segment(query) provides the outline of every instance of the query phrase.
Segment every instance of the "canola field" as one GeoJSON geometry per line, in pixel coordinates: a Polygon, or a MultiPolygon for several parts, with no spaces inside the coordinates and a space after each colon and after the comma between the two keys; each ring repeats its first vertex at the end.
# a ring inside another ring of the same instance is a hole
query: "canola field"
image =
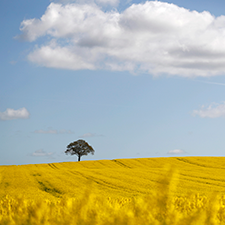
{"type": "Polygon", "coordinates": [[[139,225],[152,224],[156,225],[167,224],[179,225],[192,224],[225,224],[225,158],[221,157],[171,157],[167,158],[146,158],[88,161],[12,166],[0,166],[0,225],[29,225],[33,224],[56,225],[88,225],[139,225]]]}

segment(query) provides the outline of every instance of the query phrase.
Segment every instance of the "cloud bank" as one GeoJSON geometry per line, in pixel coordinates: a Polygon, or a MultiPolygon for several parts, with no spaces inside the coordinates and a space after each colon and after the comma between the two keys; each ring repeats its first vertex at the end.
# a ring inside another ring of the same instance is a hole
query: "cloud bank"
{"type": "Polygon", "coordinates": [[[183,150],[179,149],[173,149],[175,150],[171,150],[166,154],[182,154],[187,153],[183,150]]]}
{"type": "Polygon", "coordinates": [[[225,117],[225,103],[219,104],[214,103],[208,106],[209,107],[202,106],[201,109],[197,110],[193,110],[193,116],[199,116],[203,118],[212,118],[225,117]]]}
{"type": "Polygon", "coordinates": [[[6,120],[21,119],[25,119],[29,118],[30,114],[26,108],[24,107],[22,108],[17,110],[9,108],[5,109],[7,110],[3,112],[0,112],[0,120],[6,120]]]}
{"type": "MultiPolygon", "coordinates": [[[[35,63],[41,66],[48,67],[75,70],[87,69],[92,70],[101,69],[119,71],[129,71],[133,73],[148,73],[156,76],[164,74],[177,75],[186,77],[195,76],[200,76],[204,77],[224,74],[225,70],[225,16],[216,17],[205,11],[200,13],[176,6],[176,5],[158,1],[148,1],[142,4],[133,4],[121,13],[115,10],[105,12],[96,4],[83,4],[75,3],[61,4],[51,3],[48,7],[46,11],[40,19],[35,18],[22,21],[20,29],[22,34],[18,37],[31,42],[37,41],[40,37],[46,37],[46,42],[36,46],[33,51],[29,53],[28,58],[31,62],[35,63]]],[[[101,0],[96,2],[105,2],[101,0]]]]}

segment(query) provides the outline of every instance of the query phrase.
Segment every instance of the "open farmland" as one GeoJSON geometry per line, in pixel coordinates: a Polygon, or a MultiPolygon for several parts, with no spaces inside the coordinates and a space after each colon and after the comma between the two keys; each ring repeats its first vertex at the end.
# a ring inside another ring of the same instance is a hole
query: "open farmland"
{"type": "Polygon", "coordinates": [[[14,196],[23,195],[29,198],[34,198],[38,195],[44,198],[57,198],[65,196],[70,197],[76,197],[88,190],[92,189],[99,194],[114,197],[129,197],[148,194],[157,187],[158,181],[164,177],[167,170],[170,168],[174,170],[174,181],[176,181],[176,195],[182,195],[191,191],[206,194],[210,192],[225,193],[225,158],[221,157],[184,157],[178,158],[173,157],[169,158],[148,158],[89,161],[41,164],[14,166],[0,166],[0,197],[6,195],[14,196]]]}
{"type": "Polygon", "coordinates": [[[64,224],[173,224],[181,224],[185,221],[196,221],[212,221],[208,223],[198,223],[202,224],[216,224],[225,222],[224,202],[225,188],[225,158],[221,157],[173,157],[169,158],[150,158],[107,160],[73,162],[11,166],[0,166],[0,224],[21,224],[40,224],[40,220],[45,224],[64,224]]]}

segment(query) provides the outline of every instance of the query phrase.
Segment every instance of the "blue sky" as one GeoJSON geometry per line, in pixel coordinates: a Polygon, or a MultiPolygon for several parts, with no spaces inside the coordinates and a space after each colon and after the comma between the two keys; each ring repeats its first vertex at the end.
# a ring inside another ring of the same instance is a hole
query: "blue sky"
{"type": "Polygon", "coordinates": [[[64,0],[52,1],[22,0],[18,1],[8,0],[0,0],[0,25],[2,31],[0,37],[1,58],[0,107],[0,146],[1,152],[0,165],[7,165],[72,161],[76,161],[78,157],[65,155],[66,146],[71,142],[80,139],[86,140],[95,150],[95,154],[84,157],[80,160],[177,156],[223,156],[225,144],[224,138],[225,128],[225,18],[225,2],[221,0],[169,1],[136,1],[102,0],[76,1],[64,0]]]}

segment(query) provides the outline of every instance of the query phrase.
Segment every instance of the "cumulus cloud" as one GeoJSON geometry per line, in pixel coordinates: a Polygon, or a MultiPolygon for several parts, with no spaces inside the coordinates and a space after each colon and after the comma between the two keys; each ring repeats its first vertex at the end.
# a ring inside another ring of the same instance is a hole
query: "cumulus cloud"
{"type": "MultiPolygon", "coordinates": [[[[155,75],[166,74],[183,76],[187,77],[192,76],[200,76],[204,77],[222,74],[225,72],[225,16],[216,17],[205,11],[200,13],[196,11],[191,11],[173,4],[157,1],[149,1],[139,4],[133,4],[124,11],[120,13],[116,10],[108,11],[103,11],[100,6],[93,4],[83,4],[75,3],[61,4],[51,3],[48,7],[46,11],[40,19],[35,18],[22,21],[20,29],[22,33],[19,38],[32,42],[43,36],[48,37],[49,42],[36,47],[33,51],[29,53],[28,58],[31,62],[47,67],[68,69],[75,70],[85,69],[94,70],[101,69],[123,71],[125,70],[136,73],[145,72],[155,75]]],[[[107,2],[103,0],[98,0],[98,2],[107,2]]]]}
{"type": "Polygon", "coordinates": [[[80,138],[84,138],[95,137],[100,137],[104,135],[100,135],[93,133],[86,133],[78,137],[80,138]]]}
{"type": "Polygon", "coordinates": [[[46,152],[42,149],[38,149],[40,150],[37,150],[31,154],[31,156],[38,157],[50,157],[54,154],[51,152],[46,152]]]}
{"type": "Polygon", "coordinates": [[[175,150],[171,150],[166,154],[182,154],[187,153],[183,150],[179,149],[173,149],[175,150]]]}
{"type": "Polygon", "coordinates": [[[34,133],[39,134],[72,134],[73,132],[69,130],[58,130],[60,131],[53,129],[44,130],[40,129],[41,130],[35,130],[34,133]]]}
{"type": "Polygon", "coordinates": [[[199,116],[203,118],[213,118],[224,117],[225,115],[225,103],[219,104],[214,103],[208,106],[209,107],[202,106],[201,109],[197,110],[193,110],[193,116],[199,116]]]}
{"type": "Polygon", "coordinates": [[[0,120],[6,120],[21,119],[25,119],[29,118],[30,114],[26,108],[24,107],[22,108],[21,108],[17,110],[9,108],[5,109],[7,110],[3,112],[0,112],[0,120]]]}

